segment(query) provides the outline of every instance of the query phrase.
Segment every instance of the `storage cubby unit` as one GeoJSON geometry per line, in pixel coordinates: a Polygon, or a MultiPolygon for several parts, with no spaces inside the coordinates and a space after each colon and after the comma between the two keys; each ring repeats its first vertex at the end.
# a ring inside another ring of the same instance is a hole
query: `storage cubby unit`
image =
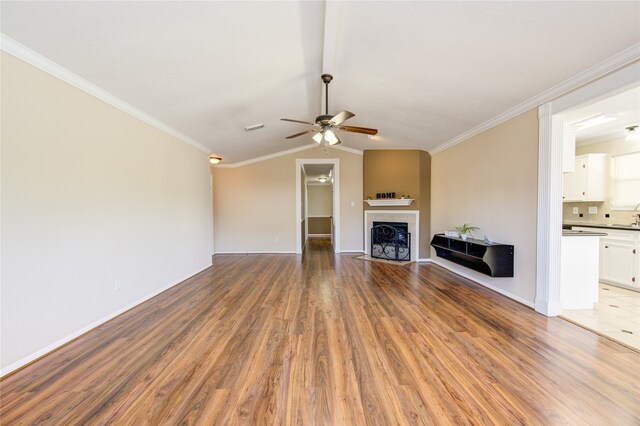
{"type": "Polygon", "coordinates": [[[466,241],[456,237],[448,237],[443,234],[435,234],[430,244],[436,251],[437,256],[490,276],[495,277],[514,277],[514,246],[500,243],[487,243],[482,240],[474,239],[467,239],[466,241]]]}

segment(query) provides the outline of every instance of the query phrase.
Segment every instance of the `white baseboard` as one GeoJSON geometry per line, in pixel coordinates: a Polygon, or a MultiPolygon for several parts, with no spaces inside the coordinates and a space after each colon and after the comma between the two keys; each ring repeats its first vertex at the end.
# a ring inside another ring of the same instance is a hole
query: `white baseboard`
{"type": "Polygon", "coordinates": [[[534,303],[506,291],[498,287],[492,285],[486,282],[481,280],[476,277],[466,273],[462,272],[443,262],[438,259],[429,259],[430,263],[433,263],[446,269],[456,274],[475,282],[496,292],[520,303],[524,305],[533,309],[535,308],[534,303]]]}
{"type": "Polygon", "coordinates": [[[420,258],[416,260],[416,262],[421,263],[426,263],[434,261],[430,258],[420,258]]]}
{"type": "Polygon", "coordinates": [[[341,250],[341,253],[364,253],[362,249],[348,249],[346,250],[341,250]]]}
{"type": "Polygon", "coordinates": [[[214,255],[239,255],[260,254],[296,254],[296,252],[294,251],[219,251],[214,253],[214,255]]]}
{"type": "Polygon", "coordinates": [[[44,356],[76,338],[109,321],[119,315],[139,305],[163,292],[180,283],[198,274],[211,266],[211,264],[201,269],[149,294],[138,300],[102,318],[58,340],[23,358],[5,367],[0,370],[0,378],[39,358],[44,356]]]}
{"type": "Polygon", "coordinates": [[[330,234],[307,234],[308,239],[309,238],[318,237],[329,237],[332,235],[330,234]]]}

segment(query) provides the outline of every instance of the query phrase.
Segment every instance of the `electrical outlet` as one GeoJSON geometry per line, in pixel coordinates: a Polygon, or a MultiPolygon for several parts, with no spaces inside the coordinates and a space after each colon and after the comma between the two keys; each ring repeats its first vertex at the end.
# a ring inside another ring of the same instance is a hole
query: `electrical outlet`
{"type": "Polygon", "coordinates": [[[279,241],[279,237],[275,237],[275,242],[278,243],[279,241]]]}
{"type": "Polygon", "coordinates": [[[353,201],[351,201],[351,207],[355,207],[355,202],[353,201]]]}
{"type": "Polygon", "coordinates": [[[114,280],[114,289],[115,291],[119,291],[121,287],[121,283],[119,279],[115,279],[117,280],[114,280]]]}
{"type": "Polygon", "coordinates": [[[588,211],[589,214],[597,214],[598,210],[597,206],[589,206],[588,211]]]}
{"type": "Polygon", "coordinates": [[[579,208],[577,207],[573,207],[573,214],[579,214],[579,208]]]}

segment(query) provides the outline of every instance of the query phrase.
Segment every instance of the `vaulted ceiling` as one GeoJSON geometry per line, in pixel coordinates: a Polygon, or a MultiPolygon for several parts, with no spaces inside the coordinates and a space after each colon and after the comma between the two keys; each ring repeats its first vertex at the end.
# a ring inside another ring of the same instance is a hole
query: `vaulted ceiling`
{"type": "Polygon", "coordinates": [[[1,2],[1,33],[64,67],[201,144],[231,163],[313,143],[310,135],[286,141],[284,136],[304,130],[304,125],[279,121],[283,117],[310,121],[321,112],[323,91],[320,76],[324,71],[335,75],[330,87],[329,111],[334,114],[346,108],[357,115],[345,124],[379,128],[379,136],[372,140],[363,135],[341,133],[342,145],[358,149],[433,149],[606,59],[640,42],[640,2],[383,2],[18,2],[1,2]],[[247,132],[244,127],[264,122],[263,129],[247,132]]]}

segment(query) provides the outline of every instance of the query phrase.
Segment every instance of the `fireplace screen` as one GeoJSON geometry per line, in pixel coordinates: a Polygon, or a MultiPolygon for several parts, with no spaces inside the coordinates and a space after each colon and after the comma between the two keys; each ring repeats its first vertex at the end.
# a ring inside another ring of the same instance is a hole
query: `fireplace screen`
{"type": "Polygon", "coordinates": [[[386,222],[374,222],[371,231],[371,248],[370,253],[371,257],[390,260],[401,261],[409,261],[411,258],[411,235],[408,231],[408,223],[386,222]]]}

